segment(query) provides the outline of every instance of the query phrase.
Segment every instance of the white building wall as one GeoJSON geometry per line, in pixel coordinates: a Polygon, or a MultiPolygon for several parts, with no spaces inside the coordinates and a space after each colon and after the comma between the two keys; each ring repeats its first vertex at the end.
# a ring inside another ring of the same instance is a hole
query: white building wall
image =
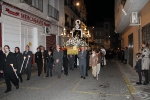
{"type": "Polygon", "coordinates": [[[21,34],[21,26],[20,22],[21,23],[19,19],[16,19],[12,17],[7,16],[2,14],[1,18],[2,16],[2,31],[3,29],[2,34],[2,48],[4,45],[8,45],[10,46],[10,50],[13,52],[14,52],[14,48],[17,46],[20,47],[21,45],[21,38],[20,40],[21,34]]]}

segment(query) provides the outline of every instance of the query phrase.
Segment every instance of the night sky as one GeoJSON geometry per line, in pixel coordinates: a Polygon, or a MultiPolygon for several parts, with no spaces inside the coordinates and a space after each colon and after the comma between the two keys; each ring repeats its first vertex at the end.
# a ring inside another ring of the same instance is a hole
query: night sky
{"type": "Polygon", "coordinates": [[[90,26],[94,26],[95,24],[95,22],[103,22],[104,20],[104,18],[110,18],[114,19],[114,0],[84,0],[85,2],[87,13],[87,25],[90,26]]]}

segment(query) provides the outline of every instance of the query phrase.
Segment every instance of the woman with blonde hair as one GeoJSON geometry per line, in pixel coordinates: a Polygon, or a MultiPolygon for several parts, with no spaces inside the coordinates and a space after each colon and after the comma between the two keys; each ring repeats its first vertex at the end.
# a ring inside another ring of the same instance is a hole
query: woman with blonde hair
{"type": "Polygon", "coordinates": [[[92,67],[92,74],[95,79],[96,77],[98,81],[97,69],[98,57],[96,53],[96,50],[94,48],[92,51],[92,55],[90,57],[89,66],[92,67]]]}

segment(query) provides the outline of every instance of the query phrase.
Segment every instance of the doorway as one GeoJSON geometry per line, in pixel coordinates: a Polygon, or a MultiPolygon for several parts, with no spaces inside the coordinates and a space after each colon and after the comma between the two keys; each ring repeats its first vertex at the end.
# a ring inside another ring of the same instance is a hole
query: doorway
{"type": "Polygon", "coordinates": [[[133,68],[133,33],[129,35],[128,38],[128,49],[129,51],[128,50],[129,54],[129,66],[130,64],[133,68]]]}

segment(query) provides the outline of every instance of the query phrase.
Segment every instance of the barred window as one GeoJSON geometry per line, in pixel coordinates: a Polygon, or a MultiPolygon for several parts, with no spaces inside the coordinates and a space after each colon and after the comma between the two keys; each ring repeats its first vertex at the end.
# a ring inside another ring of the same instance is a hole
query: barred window
{"type": "Polygon", "coordinates": [[[148,24],[143,27],[142,28],[142,41],[146,41],[146,42],[150,43],[150,23],[148,24]]]}

